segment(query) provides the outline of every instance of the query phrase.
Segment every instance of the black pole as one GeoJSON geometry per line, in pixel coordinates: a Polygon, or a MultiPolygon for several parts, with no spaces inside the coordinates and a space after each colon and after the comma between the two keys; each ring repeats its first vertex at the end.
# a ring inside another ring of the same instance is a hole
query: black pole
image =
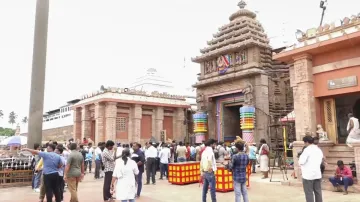
{"type": "Polygon", "coordinates": [[[322,25],[324,16],[326,8],[326,7],[321,8],[323,9],[320,23],[320,28],[322,25]]]}

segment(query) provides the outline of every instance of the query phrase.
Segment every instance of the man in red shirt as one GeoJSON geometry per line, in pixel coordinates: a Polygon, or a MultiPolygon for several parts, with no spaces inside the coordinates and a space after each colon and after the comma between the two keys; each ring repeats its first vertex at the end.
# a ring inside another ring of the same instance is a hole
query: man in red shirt
{"type": "Polygon", "coordinates": [[[337,163],[338,167],[336,170],[335,176],[334,177],[330,177],[329,180],[331,182],[335,189],[335,192],[340,192],[342,191],[339,186],[340,185],[344,185],[344,195],[347,195],[348,193],[347,189],[349,188],[347,187],[353,185],[353,178],[351,169],[349,167],[345,166],[342,160],[339,160],[337,163]]]}

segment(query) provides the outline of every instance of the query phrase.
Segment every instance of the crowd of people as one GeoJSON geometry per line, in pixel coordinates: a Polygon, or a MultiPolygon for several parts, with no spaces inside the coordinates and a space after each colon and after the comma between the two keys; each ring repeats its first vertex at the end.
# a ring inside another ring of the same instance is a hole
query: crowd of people
{"type": "Polygon", "coordinates": [[[71,196],[70,202],[79,202],[77,194],[78,186],[86,174],[90,174],[94,170],[94,179],[103,179],[103,201],[110,201],[116,200],[133,202],[136,198],[141,197],[142,185],[156,185],[156,172],[160,172],[159,180],[168,179],[168,163],[180,163],[188,161],[199,161],[200,163],[203,187],[203,201],[206,201],[206,195],[209,189],[212,201],[216,201],[215,184],[215,179],[216,163],[222,163],[229,169],[233,171],[234,186],[236,198],[236,201],[240,201],[241,195],[245,202],[248,202],[248,198],[246,188],[246,167],[249,163],[253,164],[252,170],[255,174],[255,164],[260,159],[260,169],[267,177],[268,165],[268,158],[262,156],[267,156],[269,151],[265,141],[261,141],[260,150],[254,143],[248,147],[243,143],[239,142],[228,145],[211,139],[198,144],[192,145],[174,141],[170,143],[160,143],[148,142],[143,146],[139,143],[123,144],[112,141],[102,142],[98,143],[96,147],[93,146],[91,141],[75,142],[71,138],[65,145],[50,141],[42,149],[39,144],[35,144],[33,149],[23,149],[34,154],[33,166],[34,168],[33,187],[34,191],[40,193],[39,201],[43,202],[46,197],[46,202],[51,202],[54,196],[56,202],[60,202],[64,201],[63,193],[68,190],[71,196]],[[142,182],[144,173],[146,174],[145,183],[142,182]],[[226,166],[224,162],[229,162],[226,166]],[[93,161],[95,164],[93,168],[93,161]]]}

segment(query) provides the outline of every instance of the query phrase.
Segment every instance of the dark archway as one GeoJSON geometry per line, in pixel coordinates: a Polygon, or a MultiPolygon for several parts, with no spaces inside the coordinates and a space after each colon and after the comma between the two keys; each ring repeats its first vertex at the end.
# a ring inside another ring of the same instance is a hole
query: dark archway
{"type": "Polygon", "coordinates": [[[353,113],[356,118],[360,119],[360,99],[357,99],[357,100],[354,105],[353,108],[353,113]]]}

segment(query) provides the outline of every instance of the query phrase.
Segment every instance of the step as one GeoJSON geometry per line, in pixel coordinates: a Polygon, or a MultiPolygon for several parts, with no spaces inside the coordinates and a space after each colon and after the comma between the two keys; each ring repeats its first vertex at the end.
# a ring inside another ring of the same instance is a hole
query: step
{"type": "Polygon", "coordinates": [[[354,152],[354,148],[351,148],[347,146],[334,146],[330,148],[329,151],[332,152],[342,151],[343,152],[347,151],[354,152]]]}
{"type": "Polygon", "coordinates": [[[326,157],[326,162],[329,164],[337,164],[338,159],[339,160],[342,160],[346,166],[350,166],[348,165],[353,162],[354,160],[355,162],[355,158],[353,157],[336,157],[328,156],[330,157],[326,157]]]}
{"type": "Polygon", "coordinates": [[[345,157],[352,157],[354,158],[355,156],[354,151],[329,151],[329,154],[325,157],[340,157],[338,158],[345,157]]]}

